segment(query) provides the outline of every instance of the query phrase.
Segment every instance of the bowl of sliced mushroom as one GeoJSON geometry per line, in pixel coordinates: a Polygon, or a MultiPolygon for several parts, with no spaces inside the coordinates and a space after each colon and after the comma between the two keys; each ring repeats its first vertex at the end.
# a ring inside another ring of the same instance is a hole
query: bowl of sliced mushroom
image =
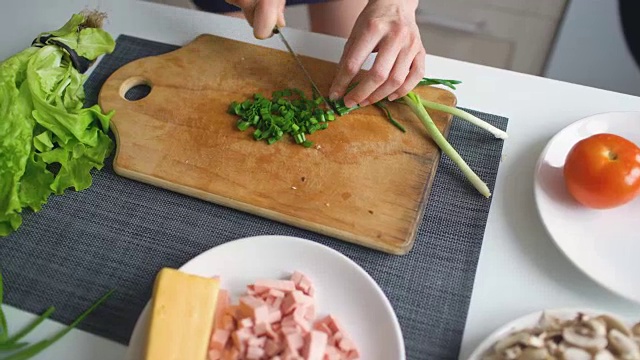
{"type": "Polygon", "coordinates": [[[625,321],[613,314],[591,310],[585,311],[566,309],[559,309],[534,313],[521,318],[499,329],[486,339],[472,354],[468,360],[640,360],[640,322],[634,324],[625,321]]]}

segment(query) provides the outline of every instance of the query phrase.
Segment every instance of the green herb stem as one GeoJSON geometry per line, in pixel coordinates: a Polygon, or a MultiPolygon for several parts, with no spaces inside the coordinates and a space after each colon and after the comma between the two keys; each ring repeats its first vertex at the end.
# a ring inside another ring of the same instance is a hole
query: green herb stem
{"type": "Polygon", "coordinates": [[[487,198],[491,196],[489,188],[467,164],[441,133],[422,104],[419,96],[413,92],[411,92],[403,98],[404,102],[408,105],[421,121],[429,134],[439,147],[460,169],[464,175],[481,194],[487,198]]]}
{"type": "Polygon", "coordinates": [[[26,336],[45,320],[49,318],[55,311],[55,307],[51,306],[42,314],[35,320],[30,324],[24,328],[19,332],[9,338],[6,343],[11,344],[15,343],[21,339],[26,336]]]}
{"type": "Polygon", "coordinates": [[[0,274],[0,344],[4,343],[7,340],[8,336],[8,328],[6,318],[2,308],[3,300],[3,277],[1,271],[0,274]]]}
{"type": "Polygon", "coordinates": [[[403,125],[402,125],[395,120],[389,110],[387,106],[383,102],[379,102],[374,104],[376,105],[376,106],[382,109],[385,113],[390,122],[404,133],[406,132],[406,130],[403,125]]]}
{"type": "Polygon", "coordinates": [[[115,290],[110,290],[93,304],[93,305],[86,310],[68,326],[64,329],[60,331],[50,338],[38,342],[30,346],[1,360],[27,360],[41,352],[59,340],[74,328],[81,322],[91,313],[109,298],[115,290]]]}
{"type": "Polygon", "coordinates": [[[0,352],[6,352],[18,350],[25,347],[29,343],[23,342],[21,343],[8,343],[0,344],[0,352]]]}
{"type": "Polygon", "coordinates": [[[496,138],[503,139],[507,139],[509,134],[497,128],[473,115],[465,111],[458,108],[445,105],[427,100],[422,98],[421,101],[422,105],[433,110],[442,111],[458,117],[471,123],[493,134],[496,138]]]}

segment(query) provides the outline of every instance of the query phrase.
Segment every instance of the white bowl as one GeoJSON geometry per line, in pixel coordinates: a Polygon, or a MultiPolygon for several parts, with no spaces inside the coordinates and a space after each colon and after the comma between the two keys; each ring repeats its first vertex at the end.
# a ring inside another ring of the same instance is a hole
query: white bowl
{"type": "MultiPolygon", "coordinates": [[[[510,322],[497,329],[482,342],[471,354],[466,360],[482,360],[483,356],[492,348],[495,343],[514,332],[529,328],[535,327],[544,313],[560,319],[566,320],[574,318],[580,313],[590,316],[607,315],[619,319],[624,322],[625,320],[619,316],[609,312],[593,309],[563,308],[557,309],[550,309],[542,311],[538,311],[521,317],[510,322]]],[[[631,323],[625,323],[628,326],[634,325],[631,323]]]]}

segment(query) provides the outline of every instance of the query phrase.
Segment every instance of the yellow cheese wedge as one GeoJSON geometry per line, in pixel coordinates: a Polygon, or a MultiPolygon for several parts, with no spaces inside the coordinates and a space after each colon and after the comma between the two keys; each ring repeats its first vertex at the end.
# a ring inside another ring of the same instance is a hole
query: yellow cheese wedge
{"type": "Polygon", "coordinates": [[[201,360],[206,359],[214,318],[219,289],[219,278],[207,278],[185,273],[171,268],[163,268],[158,274],[155,281],[152,300],[152,309],[146,351],[146,360],[201,360]]]}

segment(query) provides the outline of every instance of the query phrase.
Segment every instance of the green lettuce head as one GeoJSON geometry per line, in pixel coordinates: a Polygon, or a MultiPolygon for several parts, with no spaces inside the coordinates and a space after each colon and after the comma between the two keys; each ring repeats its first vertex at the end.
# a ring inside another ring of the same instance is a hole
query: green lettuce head
{"type": "Polygon", "coordinates": [[[113,38],[101,28],[104,16],[98,13],[80,13],[75,15],[60,29],[40,34],[30,47],[0,63],[0,236],[6,236],[18,229],[22,222],[21,212],[24,207],[39,212],[51,194],[62,194],[67,189],[72,187],[78,192],[91,186],[91,169],[102,169],[105,160],[111,153],[113,145],[107,134],[113,112],[104,115],[98,105],[84,109],[85,95],[83,85],[86,79],[84,73],[99,56],[113,52],[115,45],[113,38]]]}

